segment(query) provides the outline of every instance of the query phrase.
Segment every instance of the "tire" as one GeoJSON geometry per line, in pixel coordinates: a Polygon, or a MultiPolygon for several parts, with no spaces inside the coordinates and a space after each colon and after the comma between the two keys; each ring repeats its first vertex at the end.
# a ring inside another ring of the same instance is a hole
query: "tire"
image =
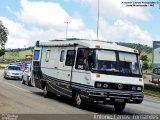
{"type": "Polygon", "coordinates": [[[35,81],[33,72],[32,71],[31,82],[31,86],[35,87],[33,86],[35,86],[35,81]]]}
{"type": "Polygon", "coordinates": [[[47,89],[46,84],[43,89],[43,95],[45,98],[49,98],[51,94],[47,89]]]}
{"type": "Polygon", "coordinates": [[[125,107],[126,103],[115,103],[114,106],[115,112],[120,113],[122,113],[125,107]]]}
{"type": "Polygon", "coordinates": [[[80,93],[77,92],[75,98],[75,104],[77,108],[82,108],[84,103],[84,101],[85,100],[81,99],[80,93]]]}
{"type": "Polygon", "coordinates": [[[27,80],[27,86],[31,86],[31,79],[29,77],[27,80]]]}
{"type": "Polygon", "coordinates": [[[5,79],[9,79],[6,77],[6,73],[4,76],[5,79]]]}
{"type": "Polygon", "coordinates": [[[22,84],[25,84],[25,82],[22,76],[22,84]]]}

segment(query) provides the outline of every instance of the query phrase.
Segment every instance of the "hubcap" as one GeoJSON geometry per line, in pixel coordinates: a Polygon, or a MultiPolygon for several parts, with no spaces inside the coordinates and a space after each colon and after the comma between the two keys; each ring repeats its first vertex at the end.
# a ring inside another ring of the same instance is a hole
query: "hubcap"
{"type": "Polygon", "coordinates": [[[47,92],[46,85],[43,90],[43,91],[46,96],[47,92]]]}
{"type": "Polygon", "coordinates": [[[79,94],[78,94],[76,99],[77,103],[77,105],[80,105],[81,103],[81,99],[79,94]]]}

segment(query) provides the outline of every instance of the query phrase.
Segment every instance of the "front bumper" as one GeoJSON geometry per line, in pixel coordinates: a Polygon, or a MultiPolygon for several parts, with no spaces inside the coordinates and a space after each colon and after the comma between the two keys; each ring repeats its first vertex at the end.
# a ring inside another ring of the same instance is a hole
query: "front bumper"
{"type": "Polygon", "coordinates": [[[105,103],[114,104],[116,102],[134,103],[142,103],[144,96],[143,92],[132,91],[118,90],[108,90],[110,89],[104,90],[93,89],[91,90],[87,90],[87,92],[82,92],[82,98],[87,99],[90,101],[95,102],[103,101],[101,102],[105,103]]]}
{"type": "Polygon", "coordinates": [[[22,75],[17,75],[7,74],[6,77],[10,79],[22,79],[22,75]]]}

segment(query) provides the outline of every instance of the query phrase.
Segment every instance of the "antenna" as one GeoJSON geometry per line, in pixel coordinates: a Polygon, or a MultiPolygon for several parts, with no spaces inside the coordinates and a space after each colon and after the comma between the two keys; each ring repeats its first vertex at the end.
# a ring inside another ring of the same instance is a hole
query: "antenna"
{"type": "Polygon", "coordinates": [[[98,16],[97,21],[97,41],[98,39],[99,35],[98,37],[99,31],[99,0],[98,1],[98,13],[97,18],[98,16]]]}

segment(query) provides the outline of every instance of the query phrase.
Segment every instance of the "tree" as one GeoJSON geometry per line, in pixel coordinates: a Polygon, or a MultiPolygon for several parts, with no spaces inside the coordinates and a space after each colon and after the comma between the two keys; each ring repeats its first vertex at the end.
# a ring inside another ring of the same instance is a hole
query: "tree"
{"type": "Polygon", "coordinates": [[[0,49],[0,56],[3,56],[5,53],[5,49],[0,49]]]}
{"type": "Polygon", "coordinates": [[[141,55],[141,58],[142,62],[147,61],[148,61],[148,59],[147,55],[141,55]]]}
{"type": "Polygon", "coordinates": [[[144,71],[145,69],[147,74],[147,70],[149,67],[149,65],[147,61],[145,61],[144,63],[143,61],[142,68],[144,71]]]}
{"type": "Polygon", "coordinates": [[[8,37],[8,30],[3,24],[1,20],[0,21],[0,56],[3,56],[5,53],[5,43],[6,43],[8,39],[7,35],[8,37]]]}

